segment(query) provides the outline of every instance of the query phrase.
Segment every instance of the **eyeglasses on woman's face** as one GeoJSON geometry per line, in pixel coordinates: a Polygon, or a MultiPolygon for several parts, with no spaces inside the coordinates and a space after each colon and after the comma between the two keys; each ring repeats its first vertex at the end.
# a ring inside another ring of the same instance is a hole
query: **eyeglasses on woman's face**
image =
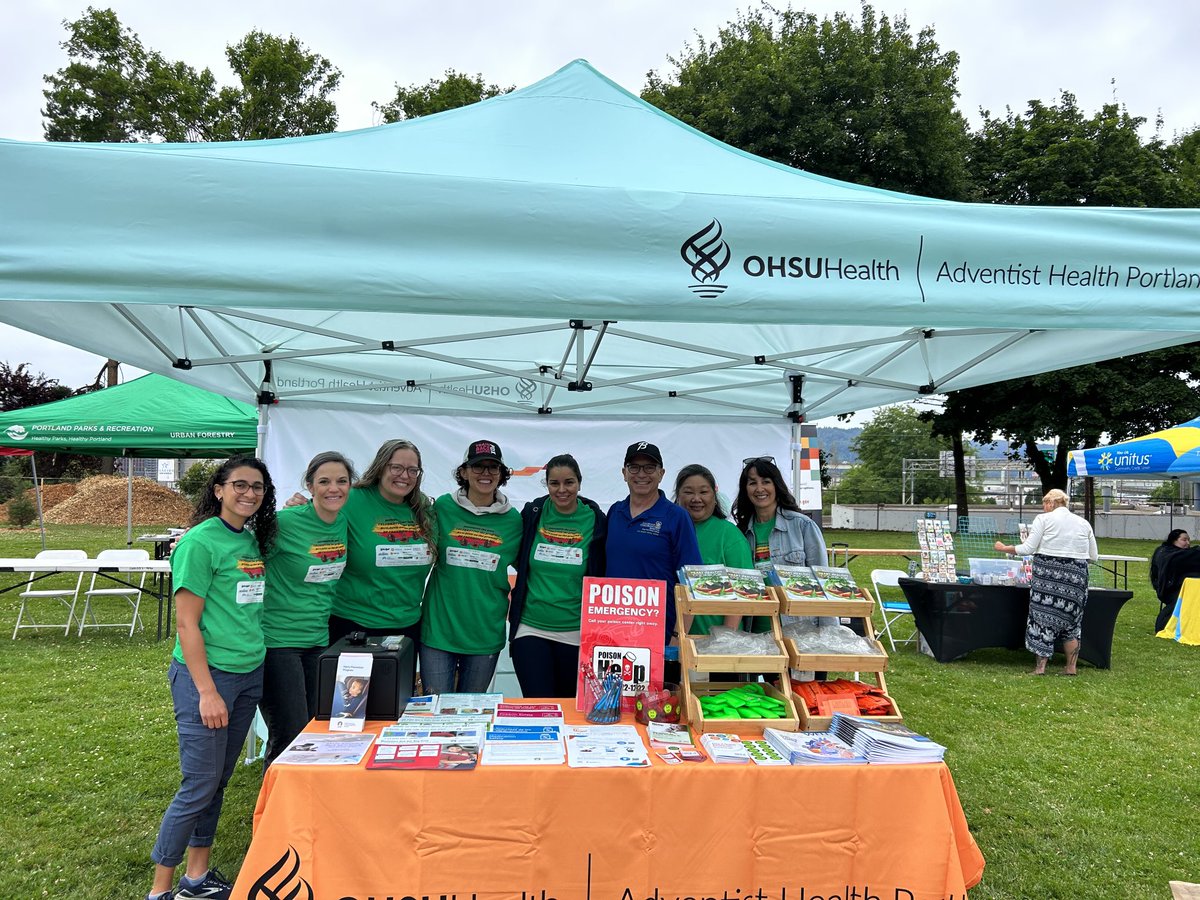
{"type": "Polygon", "coordinates": [[[406,475],[411,478],[416,478],[423,472],[422,468],[415,466],[407,466],[399,464],[387,464],[386,468],[389,474],[395,476],[406,475]]]}
{"type": "Polygon", "coordinates": [[[468,467],[472,473],[479,475],[484,474],[499,474],[501,466],[497,463],[487,463],[485,464],[477,463],[472,464],[468,467]]]}
{"type": "Polygon", "coordinates": [[[237,494],[244,494],[249,491],[255,495],[264,495],[266,486],[263,482],[256,482],[252,483],[242,480],[224,482],[223,484],[231,487],[237,494]]]}

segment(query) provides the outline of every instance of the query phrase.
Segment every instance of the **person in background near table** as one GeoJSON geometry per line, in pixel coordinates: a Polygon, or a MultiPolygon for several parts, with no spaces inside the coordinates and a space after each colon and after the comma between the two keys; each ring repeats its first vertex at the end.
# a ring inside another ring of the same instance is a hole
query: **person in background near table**
{"type": "Polygon", "coordinates": [[[211,849],[221,809],[225,787],[236,766],[262,693],[263,663],[266,651],[262,626],[262,610],[265,591],[265,559],[269,556],[276,534],[275,492],[266,465],[253,457],[234,457],[221,465],[208,482],[192,518],[192,527],[180,540],[171,560],[178,636],[168,674],[176,721],[182,778],[179,788],[165,812],[151,856],[156,866],[149,898],[170,897],[175,870],[187,853],[186,873],[180,880],[176,898],[229,898],[233,885],[210,864],[211,849]]]}
{"type": "Polygon", "coordinates": [[[573,456],[564,454],[552,457],[545,466],[546,496],[526,504],[521,513],[522,538],[517,560],[517,576],[509,607],[510,651],[523,697],[575,697],[578,677],[583,578],[604,576],[605,564],[606,517],[595,502],[579,495],[582,479],[580,468],[573,456]]]}
{"type": "Polygon", "coordinates": [[[468,692],[486,692],[494,674],[497,658],[505,643],[505,628],[510,588],[507,568],[516,562],[521,536],[521,517],[499,488],[508,482],[512,472],[504,465],[500,447],[490,440],[472,441],[454,474],[459,487],[455,492],[440,496],[434,504],[437,527],[438,563],[426,589],[423,608],[424,628],[420,657],[423,690],[427,693],[468,692]]]}
{"type": "MultiPolygon", "coordinates": [[[[820,527],[802,511],[787,485],[779,468],[772,457],[752,457],[744,460],[733,510],[735,522],[752,552],[754,566],[767,569],[771,564],[810,566],[826,566],[828,562],[826,546],[820,527]]],[[[806,617],[811,623],[821,626],[838,624],[837,617],[806,617]]],[[[799,617],[783,616],[780,622],[787,624],[797,621],[799,617]]],[[[754,631],[766,630],[764,622],[755,622],[754,631]]]]}
{"type": "MultiPolygon", "coordinates": [[[[687,512],[692,520],[703,563],[707,565],[721,565],[731,568],[749,569],[753,567],[752,555],[744,536],[734,523],[729,520],[719,500],[715,478],[708,468],[699,464],[691,464],[682,468],[677,474],[674,491],[674,501],[687,512]]],[[[735,629],[741,626],[741,617],[737,615],[721,616],[694,615],[689,634],[707,635],[713,626],[722,624],[735,629]]]]}
{"type": "Polygon", "coordinates": [[[436,534],[431,503],[421,490],[423,471],[420,451],[410,440],[394,439],[383,443],[365,472],[350,491],[344,509],[348,532],[348,555],[346,568],[339,582],[329,622],[329,641],[334,642],[357,630],[369,635],[404,635],[414,642],[414,666],[421,638],[421,599],[435,557],[432,548],[436,534]]]}
{"type": "MultiPolygon", "coordinates": [[[[691,517],[668,499],[659,487],[665,473],[661,452],[656,445],[642,441],[628,445],[621,474],[629,489],[629,496],[613,504],[608,511],[608,533],[606,543],[606,577],[666,581],[666,644],[677,643],[674,591],[680,567],[703,563],[691,517]]],[[[675,663],[665,667],[664,681],[676,683],[680,681],[679,665],[675,663]]]]}
{"type": "Polygon", "coordinates": [[[1154,550],[1150,564],[1150,582],[1159,600],[1161,607],[1156,619],[1154,630],[1156,634],[1164,628],[1173,613],[1178,594],[1171,595],[1169,583],[1165,576],[1165,570],[1169,558],[1177,553],[1190,547],[1190,537],[1187,531],[1180,529],[1173,529],[1168,534],[1166,540],[1154,550]]]}
{"type": "Polygon", "coordinates": [[[269,732],[264,759],[268,767],[317,713],[318,659],[329,643],[329,616],[347,558],[347,522],[342,512],[355,476],[351,462],[339,452],[327,451],[314,456],[307,466],[302,483],[313,498],[312,503],[288,507],[278,513],[278,535],[267,564],[267,592],[263,607],[263,627],[266,644],[261,711],[269,732]]]}
{"type": "Polygon", "coordinates": [[[1093,530],[1087,521],[1067,510],[1068,497],[1062,490],[1052,489],[1044,495],[1042,503],[1044,512],[1033,519],[1027,539],[1018,545],[1006,545],[997,540],[994,545],[997,551],[1023,556],[1033,554],[1033,561],[1029,615],[1026,633],[1026,648],[1036,656],[1034,675],[1044,675],[1057,640],[1061,639],[1066,660],[1063,675],[1075,676],[1080,646],[1081,625],[1088,592],[1088,562],[1097,560],[1098,552],[1093,530]]]}

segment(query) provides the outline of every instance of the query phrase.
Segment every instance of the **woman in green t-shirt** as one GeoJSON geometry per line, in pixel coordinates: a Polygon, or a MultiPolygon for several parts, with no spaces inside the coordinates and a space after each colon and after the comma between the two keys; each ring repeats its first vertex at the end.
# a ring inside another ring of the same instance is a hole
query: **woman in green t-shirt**
{"type": "Polygon", "coordinates": [[[521,517],[499,489],[512,474],[504,464],[499,446],[490,440],[472,441],[454,474],[459,490],[439,497],[434,505],[437,534],[437,565],[429,581],[423,602],[420,666],[423,689],[426,693],[486,692],[494,674],[497,657],[504,644],[509,592],[508,568],[516,561],[521,535],[521,517]]]}
{"type": "Polygon", "coordinates": [[[177,897],[228,896],[229,882],[208,864],[221,807],[224,789],[240,758],[241,748],[261,697],[265,646],[261,621],[265,587],[265,562],[276,535],[275,493],[267,468],[259,459],[237,456],[225,462],[211,477],[192,518],[192,528],[181,538],[171,558],[178,637],[168,673],[176,720],[182,777],[179,788],[165,814],[151,855],[156,867],[150,898],[170,894],[176,868],[187,854],[186,874],[180,880],[177,897]]]}
{"type": "Polygon", "coordinates": [[[369,635],[407,635],[414,643],[414,664],[421,637],[422,598],[433,562],[435,533],[431,501],[421,491],[423,472],[420,450],[410,440],[394,439],[382,444],[368,468],[350,491],[343,512],[348,527],[348,560],[339,583],[329,622],[329,638],[332,643],[357,630],[369,635]]]}
{"type": "Polygon", "coordinates": [[[578,675],[583,577],[603,577],[605,569],[606,516],[595,502],[579,495],[582,478],[578,462],[568,453],[552,457],[545,466],[547,495],[526,505],[522,511],[522,539],[518,555],[516,580],[509,609],[511,655],[523,697],[575,697],[578,675]]]}
{"type": "Polygon", "coordinates": [[[317,454],[308,464],[302,481],[313,503],[286,508],[278,513],[278,535],[267,565],[267,592],[263,607],[263,625],[266,647],[261,712],[268,728],[266,762],[268,766],[317,713],[319,657],[329,643],[328,624],[332,605],[347,558],[347,524],[342,512],[354,478],[353,466],[345,456],[333,450],[317,454]]]}
{"type": "MultiPolygon", "coordinates": [[[[753,568],[752,558],[744,536],[727,517],[718,498],[716,481],[711,471],[704,465],[692,464],[682,468],[676,477],[674,501],[689,513],[694,525],[703,563],[707,565],[723,565],[730,568],[753,568]]],[[[739,628],[742,618],[737,615],[722,616],[698,615],[693,618],[690,634],[707,635],[713,626],[722,624],[731,628],[739,628]]]]}

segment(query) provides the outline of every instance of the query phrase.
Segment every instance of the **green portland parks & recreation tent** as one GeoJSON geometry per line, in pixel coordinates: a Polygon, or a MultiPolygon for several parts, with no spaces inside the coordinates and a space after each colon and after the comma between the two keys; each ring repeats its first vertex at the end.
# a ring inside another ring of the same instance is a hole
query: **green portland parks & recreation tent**
{"type": "Polygon", "coordinates": [[[278,401],[299,408],[563,417],[811,419],[1200,339],[1200,210],[1017,207],[937,201],[830,180],[740,152],[674,120],[577,60],[529,87],[458,110],[360,131],[260,142],[193,144],[0,143],[0,321],[244,400],[278,401]]]}
{"type": "Polygon", "coordinates": [[[32,451],[61,452],[98,456],[162,458],[218,458],[254,452],[257,442],[258,415],[255,407],[152,373],[114,387],[22,409],[0,413],[0,446],[32,451]]]}
{"type": "MultiPolygon", "coordinates": [[[[220,458],[255,451],[258,435],[258,416],[256,407],[154,373],[127,383],[49,403],[0,413],[0,447],[21,451],[63,452],[95,456],[165,458],[220,458]]],[[[132,540],[132,497],[128,498],[128,540],[132,540]]]]}

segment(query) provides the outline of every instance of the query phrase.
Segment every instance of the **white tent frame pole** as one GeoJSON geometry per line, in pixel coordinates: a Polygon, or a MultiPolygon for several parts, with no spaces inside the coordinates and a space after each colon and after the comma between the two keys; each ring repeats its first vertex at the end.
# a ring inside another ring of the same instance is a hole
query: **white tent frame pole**
{"type": "MultiPolygon", "coordinates": [[[[222,343],[212,332],[208,325],[197,315],[194,307],[188,307],[181,311],[186,312],[187,316],[218,352],[227,356],[229,355],[222,343]]],[[[255,390],[255,384],[252,376],[239,365],[232,365],[231,367],[235,373],[251,390],[255,390]]],[[[184,355],[187,359],[186,344],[186,334],[181,330],[181,339],[185,351],[184,355]]]]}
{"type": "Polygon", "coordinates": [[[124,461],[127,473],[127,547],[132,547],[132,505],[133,501],[132,474],[132,461],[128,456],[124,456],[124,461]]]}

